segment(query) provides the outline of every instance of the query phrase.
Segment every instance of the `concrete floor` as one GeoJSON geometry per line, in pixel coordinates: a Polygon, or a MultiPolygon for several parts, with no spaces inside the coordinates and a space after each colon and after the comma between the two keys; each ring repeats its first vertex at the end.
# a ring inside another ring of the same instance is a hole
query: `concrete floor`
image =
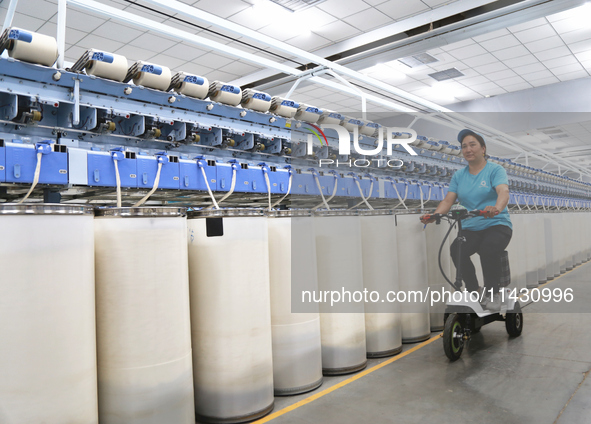
{"type": "MultiPolygon", "coordinates": [[[[323,385],[313,392],[299,396],[276,398],[274,413],[259,421],[276,424],[385,423],[407,424],[423,423],[452,424],[464,423],[493,424],[566,424],[591,423],[591,345],[591,262],[582,265],[544,286],[551,288],[573,288],[574,300],[569,306],[573,312],[565,312],[565,308],[542,302],[524,307],[524,329],[521,337],[509,339],[503,322],[490,323],[474,336],[458,361],[451,363],[444,354],[440,333],[432,333],[433,342],[413,345],[404,345],[404,353],[420,344],[419,349],[349,383],[351,376],[326,377],[323,385]],[[322,392],[342,382],[348,383],[326,394],[322,392]]],[[[369,360],[368,369],[389,359],[369,360]]]]}

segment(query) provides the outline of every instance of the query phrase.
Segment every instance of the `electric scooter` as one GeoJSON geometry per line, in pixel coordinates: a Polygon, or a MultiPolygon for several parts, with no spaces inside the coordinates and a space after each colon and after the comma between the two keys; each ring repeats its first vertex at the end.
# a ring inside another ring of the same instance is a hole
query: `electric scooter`
{"type": "MultiPolygon", "coordinates": [[[[502,286],[499,294],[502,302],[499,310],[485,310],[481,304],[482,293],[462,291],[461,260],[461,251],[462,245],[466,240],[462,233],[462,221],[477,216],[484,216],[486,211],[478,210],[455,209],[445,214],[433,214],[424,216],[427,220],[434,219],[436,224],[440,224],[442,219],[449,221],[450,227],[443,240],[439,252],[439,267],[442,274],[455,291],[448,300],[444,314],[443,346],[446,356],[452,361],[459,359],[462,353],[464,346],[470,339],[472,335],[479,332],[482,326],[497,321],[504,321],[508,334],[512,337],[517,337],[522,333],[523,325],[523,316],[519,302],[511,293],[511,289],[502,286]],[[441,253],[448,237],[456,224],[458,228],[458,234],[456,239],[458,244],[458,260],[455,283],[451,282],[443,270],[441,263],[441,253]],[[460,291],[462,296],[454,296],[460,291]]],[[[509,285],[510,279],[505,277],[506,285],[509,285]]],[[[506,259],[507,252],[503,253],[506,259]]]]}

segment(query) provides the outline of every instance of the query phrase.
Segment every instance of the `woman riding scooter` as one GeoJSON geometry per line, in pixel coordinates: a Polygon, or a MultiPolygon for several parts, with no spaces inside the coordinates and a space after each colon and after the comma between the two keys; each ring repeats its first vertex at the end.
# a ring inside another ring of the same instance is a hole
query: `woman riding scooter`
{"type": "MultiPolygon", "coordinates": [[[[474,266],[470,258],[475,253],[479,253],[484,279],[484,290],[486,290],[483,306],[490,310],[498,310],[501,305],[499,290],[502,273],[501,256],[512,236],[512,226],[507,208],[509,197],[508,179],[505,169],[500,165],[487,161],[486,145],[482,135],[465,128],[458,135],[464,157],[469,165],[455,172],[451,180],[447,195],[436,208],[435,213],[446,214],[458,198],[461,205],[470,210],[478,209],[487,212],[484,216],[468,219],[463,224],[463,235],[466,241],[461,246],[461,274],[467,290],[481,293],[483,289],[479,287],[474,266]],[[494,295],[491,299],[489,294],[491,289],[494,295]]],[[[453,262],[457,265],[459,261],[457,249],[457,241],[453,242],[450,250],[453,262]]],[[[425,224],[433,222],[427,215],[423,215],[420,220],[425,224]]]]}

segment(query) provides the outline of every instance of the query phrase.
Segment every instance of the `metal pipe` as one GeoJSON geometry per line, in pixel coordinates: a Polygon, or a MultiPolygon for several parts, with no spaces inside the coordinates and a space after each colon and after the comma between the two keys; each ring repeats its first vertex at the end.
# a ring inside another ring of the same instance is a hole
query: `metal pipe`
{"type": "Polygon", "coordinates": [[[2,33],[8,28],[12,26],[12,23],[16,9],[18,2],[18,0],[10,0],[4,22],[2,30],[2,33]]]}
{"type": "Polygon", "coordinates": [[[56,66],[58,69],[62,69],[64,65],[65,45],[66,18],[67,4],[67,0],[58,0],[57,34],[57,38],[58,56],[56,66]]]}

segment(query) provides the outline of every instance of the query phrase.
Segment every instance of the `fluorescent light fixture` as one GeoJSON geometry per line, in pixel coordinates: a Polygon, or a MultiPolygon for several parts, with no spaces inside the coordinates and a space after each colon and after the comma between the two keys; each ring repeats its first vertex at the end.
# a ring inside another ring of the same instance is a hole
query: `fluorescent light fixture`
{"type": "Polygon", "coordinates": [[[277,31],[285,31],[290,34],[309,35],[314,28],[321,24],[321,20],[319,16],[312,13],[294,13],[287,9],[269,0],[259,0],[252,6],[256,14],[258,19],[268,22],[270,27],[277,31]]]}
{"type": "Polygon", "coordinates": [[[301,11],[324,2],[325,0],[269,0],[276,4],[281,6],[287,10],[291,12],[296,12],[301,11]]]}
{"type": "Polygon", "coordinates": [[[371,75],[375,78],[380,79],[397,80],[401,80],[406,79],[407,75],[400,71],[390,66],[386,63],[381,63],[366,69],[361,72],[367,75],[371,75]]]}

